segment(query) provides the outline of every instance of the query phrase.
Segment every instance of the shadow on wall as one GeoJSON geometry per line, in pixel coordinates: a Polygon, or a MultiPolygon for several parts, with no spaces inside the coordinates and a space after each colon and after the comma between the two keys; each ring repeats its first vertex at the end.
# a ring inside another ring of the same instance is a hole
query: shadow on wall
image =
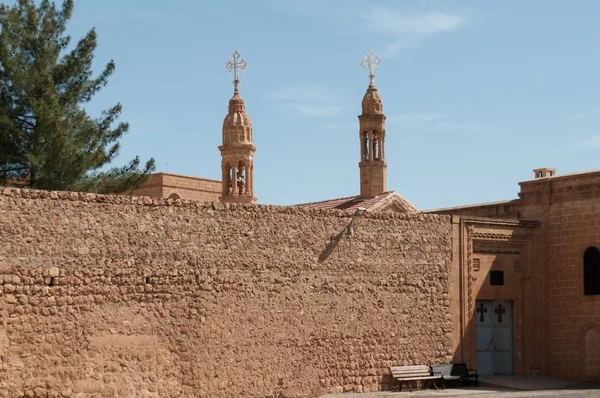
{"type": "Polygon", "coordinates": [[[323,263],[331,255],[338,245],[342,238],[347,237],[351,237],[354,235],[354,231],[355,223],[356,219],[364,213],[364,209],[359,209],[352,218],[346,227],[345,227],[336,235],[332,235],[329,242],[319,256],[318,263],[323,263]]]}

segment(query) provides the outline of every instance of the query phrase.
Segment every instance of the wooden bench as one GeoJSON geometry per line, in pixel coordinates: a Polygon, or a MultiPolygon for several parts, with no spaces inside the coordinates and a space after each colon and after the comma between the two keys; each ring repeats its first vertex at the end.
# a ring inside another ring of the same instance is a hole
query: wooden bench
{"type": "Polygon", "coordinates": [[[437,391],[438,387],[434,381],[442,378],[441,374],[434,374],[430,366],[428,365],[415,365],[411,366],[392,366],[390,369],[393,378],[399,381],[400,385],[400,390],[402,390],[403,385],[406,381],[411,392],[412,392],[411,381],[415,381],[424,380],[424,388],[426,388],[428,382],[432,382],[437,391]]]}
{"type": "Polygon", "coordinates": [[[448,381],[455,380],[463,384],[468,383],[470,379],[474,379],[476,386],[478,383],[478,374],[476,370],[468,369],[465,363],[452,363],[448,364],[440,364],[432,365],[432,371],[436,374],[441,374],[442,378],[442,387],[445,388],[445,382],[448,381]]]}

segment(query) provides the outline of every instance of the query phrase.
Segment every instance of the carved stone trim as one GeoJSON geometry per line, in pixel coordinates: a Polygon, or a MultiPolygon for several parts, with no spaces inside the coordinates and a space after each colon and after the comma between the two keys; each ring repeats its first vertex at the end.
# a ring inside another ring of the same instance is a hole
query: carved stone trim
{"type": "Polygon", "coordinates": [[[474,232],[474,225],[468,225],[466,229],[467,229],[466,239],[467,257],[467,296],[467,302],[468,317],[470,317],[473,312],[473,306],[474,302],[473,297],[473,284],[474,284],[472,267],[473,265],[473,241],[472,236],[474,232]]]}
{"type": "Polygon", "coordinates": [[[529,272],[529,265],[528,261],[532,235],[532,229],[528,228],[518,227],[511,231],[486,232],[482,231],[476,231],[474,224],[467,224],[466,227],[466,261],[468,313],[472,315],[474,308],[474,294],[473,289],[474,283],[477,279],[473,267],[473,254],[501,254],[516,255],[520,256],[520,265],[525,266],[525,273],[529,272]]]}
{"type": "Polygon", "coordinates": [[[488,241],[476,240],[473,245],[473,249],[474,253],[495,254],[503,254],[522,255],[527,249],[527,243],[516,243],[508,241],[488,241]]]}
{"type": "Polygon", "coordinates": [[[531,228],[524,231],[516,231],[512,233],[504,233],[482,232],[472,232],[472,239],[480,239],[497,240],[504,241],[508,240],[512,241],[520,239],[528,239],[532,234],[531,228]]]}

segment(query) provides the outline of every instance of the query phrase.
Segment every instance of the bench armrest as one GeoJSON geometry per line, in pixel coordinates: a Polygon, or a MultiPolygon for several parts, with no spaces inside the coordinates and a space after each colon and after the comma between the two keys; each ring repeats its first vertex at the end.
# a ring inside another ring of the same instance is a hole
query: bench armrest
{"type": "Polygon", "coordinates": [[[466,378],[473,378],[477,381],[479,376],[477,370],[473,369],[467,369],[467,374],[466,378]]]}

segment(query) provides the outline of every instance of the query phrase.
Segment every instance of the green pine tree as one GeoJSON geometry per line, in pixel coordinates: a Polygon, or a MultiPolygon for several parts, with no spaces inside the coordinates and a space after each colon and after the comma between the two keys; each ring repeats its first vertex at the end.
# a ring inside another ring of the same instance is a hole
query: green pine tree
{"type": "Polygon", "coordinates": [[[65,34],[67,22],[72,16],[73,0],[64,0],[60,8],[49,0],[42,0],[37,6],[33,0],[19,0],[11,7],[0,3],[0,184],[15,181],[30,188],[94,192],[129,192],[143,183],[154,169],[154,159],[150,159],[142,170],[137,157],[124,167],[105,170],[119,152],[119,139],[128,131],[129,125],[124,122],[117,123],[123,107],[119,104],[103,112],[99,118],[92,118],[82,107],[104,86],[116,67],[112,60],[98,76],[93,76],[92,62],[97,44],[97,35],[93,28],[73,48],[69,48],[70,37],[65,34]]]}

